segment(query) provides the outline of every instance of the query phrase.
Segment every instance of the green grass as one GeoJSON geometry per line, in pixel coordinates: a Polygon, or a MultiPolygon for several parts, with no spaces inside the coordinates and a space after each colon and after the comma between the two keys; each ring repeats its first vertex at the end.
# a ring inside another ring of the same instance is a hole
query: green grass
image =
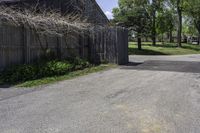
{"type": "Polygon", "coordinates": [[[153,46],[152,47],[151,42],[146,42],[142,44],[142,48],[143,48],[142,50],[138,50],[137,47],[136,43],[134,42],[130,42],[129,45],[129,55],[179,55],[196,54],[200,54],[200,46],[198,45],[187,44],[183,44],[183,46],[181,48],[177,47],[175,43],[169,43],[161,44],[163,43],[158,43],[157,46],[153,46]]]}
{"type": "Polygon", "coordinates": [[[15,85],[18,87],[30,87],[37,86],[41,85],[50,84],[60,81],[72,79],[80,76],[86,75],[92,73],[101,71],[116,67],[116,65],[110,64],[101,64],[103,65],[95,66],[81,70],[76,71],[68,73],[68,74],[61,76],[48,77],[40,79],[29,81],[15,85]]]}

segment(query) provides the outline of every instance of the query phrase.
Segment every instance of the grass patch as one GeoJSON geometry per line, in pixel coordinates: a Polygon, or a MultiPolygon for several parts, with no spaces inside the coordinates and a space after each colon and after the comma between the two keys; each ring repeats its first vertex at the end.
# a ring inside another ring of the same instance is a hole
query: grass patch
{"type": "Polygon", "coordinates": [[[184,42],[181,48],[177,47],[175,43],[169,43],[161,44],[163,43],[158,43],[157,46],[153,46],[152,47],[151,42],[144,42],[142,45],[143,50],[139,50],[138,51],[137,46],[135,42],[130,42],[129,45],[129,55],[179,55],[196,54],[200,54],[200,47],[199,45],[185,44],[184,42]]]}
{"type": "MultiPolygon", "coordinates": [[[[40,79],[31,80],[18,83],[17,83],[14,85],[9,84],[11,85],[9,86],[25,87],[32,87],[41,85],[50,84],[60,81],[71,79],[81,76],[96,72],[102,71],[104,70],[108,70],[108,69],[116,67],[116,65],[112,64],[101,64],[103,65],[96,66],[92,66],[88,68],[82,69],[84,70],[79,70],[71,72],[68,73],[64,75],[58,76],[45,77],[40,79]]],[[[0,85],[4,85],[5,84],[1,78],[0,81],[0,85]]]]}
{"type": "Polygon", "coordinates": [[[30,87],[45,84],[52,83],[58,81],[72,78],[90,73],[102,70],[110,67],[114,65],[101,65],[97,66],[93,64],[92,64],[86,60],[78,58],[70,58],[66,60],[56,60],[58,59],[52,60],[40,60],[32,64],[24,64],[12,66],[7,68],[1,72],[0,73],[0,85],[25,87],[30,87]]]}
{"type": "Polygon", "coordinates": [[[42,85],[53,83],[60,81],[72,79],[77,77],[87,75],[91,73],[97,72],[110,69],[111,68],[113,68],[117,65],[109,64],[102,64],[102,65],[90,67],[89,68],[85,68],[85,69],[72,72],[69,73],[61,76],[47,77],[40,79],[29,81],[27,81],[23,83],[18,84],[17,87],[30,87],[42,85]]]}
{"type": "Polygon", "coordinates": [[[31,80],[39,79],[47,77],[59,76],[67,74],[67,73],[79,70],[90,67],[92,64],[91,65],[88,61],[78,58],[73,58],[75,59],[61,60],[44,60],[38,61],[32,64],[24,64],[12,66],[7,68],[3,71],[0,74],[0,79],[5,83],[10,84],[14,84],[31,80]]]}

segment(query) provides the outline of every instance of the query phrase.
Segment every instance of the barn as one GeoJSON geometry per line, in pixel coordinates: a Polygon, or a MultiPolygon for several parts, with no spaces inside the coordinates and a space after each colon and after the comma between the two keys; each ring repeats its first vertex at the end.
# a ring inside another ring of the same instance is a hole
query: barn
{"type": "Polygon", "coordinates": [[[92,62],[95,63],[107,62],[119,64],[124,64],[128,63],[128,31],[124,28],[110,26],[108,19],[95,0],[0,0],[0,8],[11,8],[11,14],[3,9],[0,9],[0,70],[10,66],[18,64],[31,63],[45,55],[50,51],[57,58],[64,59],[70,57],[78,57],[87,59],[92,62]],[[47,13],[54,11],[59,14],[56,14],[55,18],[51,18],[42,15],[36,16],[43,13],[47,13]],[[77,22],[70,22],[69,14],[80,17],[77,27],[77,22]],[[21,11],[27,11],[27,9],[34,9],[34,13],[32,15],[26,14],[21,14],[21,11]],[[17,26],[12,24],[16,22],[9,22],[16,18],[21,21],[17,26]],[[55,35],[45,34],[49,32],[49,31],[55,35]],[[85,25],[90,25],[82,28],[81,25],[85,25]],[[37,30],[37,24],[39,24],[39,27],[37,30]],[[32,26],[28,25],[32,22],[32,26]],[[40,28],[41,32],[37,32],[40,28]],[[56,35],[58,31],[60,35],[56,35]],[[37,20],[38,17],[41,20],[37,20]],[[52,28],[54,32],[51,32],[52,28]],[[62,20],[58,19],[62,18],[62,20]]]}
{"type": "Polygon", "coordinates": [[[27,9],[31,8],[35,8],[49,10],[58,10],[64,15],[66,15],[71,12],[81,15],[83,18],[89,20],[87,21],[92,23],[99,24],[106,24],[110,21],[108,19],[95,0],[0,0],[0,4],[2,4],[8,6],[15,6],[23,8],[27,8],[27,9]]]}

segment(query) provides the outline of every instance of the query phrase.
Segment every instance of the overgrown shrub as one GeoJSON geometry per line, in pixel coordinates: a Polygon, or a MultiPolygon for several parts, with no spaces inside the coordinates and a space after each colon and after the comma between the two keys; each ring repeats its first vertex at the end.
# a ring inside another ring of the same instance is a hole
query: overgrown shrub
{"type": "Polygon", "coordinates": [[[74,64],[74,70],[78,70],[88,67],[90,67],[91,64],[86,60],[78,58],[75,58],[74,61],[73,59],[71,63],[74,64]]]}
{"type": "Polygon", "coordinates": [[[47,77],[57,76],[66,74],[72,71],[79,70],[89,67],[90,67],[91,64],[88,61],[78,58],[74,59],[72,59],[61,61],[57,60],[47,61],[40,61],[34,64],[27,65],[27,64],[16,66],[14,66],[4,70],[0,75],[0,81],[3,81],[3,83],[14,83],[37,79],[47,77]]]}
{"type": "Polygon", "coordinates": [[[13,83],[19,81],[25,81],[29,80],[34,79],[36,78],[37,68],[36,66],[32,65],[20,65],[18,66],[14,66],[9,68],[2,72],[1,77],[3,82],[13,83]]]}
{"type": "Polygon", "coordinates": [[[38,77],[42,77],[55,76],[62,75],[68,72],[73,71],[73,68],[74,64],[70,64],[69,62],[65,61],[60,61],[55,60],[51,61],[39,64],[38,67],[39,65],[38,72],[38,77]]]}

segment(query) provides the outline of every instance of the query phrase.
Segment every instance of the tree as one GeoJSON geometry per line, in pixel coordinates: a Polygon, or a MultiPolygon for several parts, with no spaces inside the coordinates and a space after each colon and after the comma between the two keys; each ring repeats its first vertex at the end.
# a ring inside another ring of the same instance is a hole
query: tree
{"type": "Polygon", "coordinates": [[[198,36],[198,32],[196,27],[195,26],[193,19],[191,16],[186,16],[184,17],[183,28],[183,34],[184,34],[188,36],[198,36]]]}
{"type": "Polygon", "coordinates": [[[157,33],[162,35],[162,42],[164,42],[163,37],[165,32],[166,33],[168,30],[168,26],[167,28],[168,25],[165,19],[166,19],[166,17],[164,13],[158,13],[156,27],[157,27],[156,31],[157,29],[157,33]]]}
{"type": "Polygon", "coordinates": [[[173,43],[174,39],[173,38],[173,32],[175,28],[176,22],[175,18],[174,20],[175,16],[174,14],[175,14],[173,10],[172,9],[168,9],[166,13],[167,15],[166,14],[166,19],[167,23],[168,31],[169,42],[172,43],[173,43]]]}
{"type": "Polygon", "coordinates": [[[149,6],[148,4],[149,8],[149,12],[148,10],[151,20],[151,31],[152,45],[155,46],[156,44],[157,33],[156,28],[157,28],[156,26],[157,16],[159,11],[160,13],[161,9],[162,11],[164,6],[165,0],[149,0],[149,6]]]}
{"type": "Polygon", "coordinates": [[[170,3],[172,6],[176,11],[178,17],[177,21],[178,20],[177,26],[178,24],[177,31],[177,39],[178,47],[181,47],[182,45],[182,25],[183,11],[184,7],[183,9],[185,2],[185,0],[170,0],[170,3]]]}
{"type": "Polygon", "coordinates": [[[156,28],[157,26],[157,33],[162,35],[162,40],[163,42],[163,37],[164,33],[168,33],[170,40],[171,43],[172,39],[172,32],[174,28],[174,23],[175,23],[173,18],[173,14],[171,10],[170,9],[166,9],[161,12],[158,12],[157,19],[156,28]]]}
{"type": "Polygon", "coordinates": [[[198,36],[199,40],[198,38],[199,41],[198,42],[200,45],[200,0],[187,0],[186,9],[186,14],[192,19],[193,23],[197,30],[199,35],[198,36]]]}
{"type": "Polygon", "coordinates": [[[152,19],[153,17],[152,21],[153,19],[152,24],[152,42],[153,40],[152,45],[155,46],[156,44],[156,18],[157,4],[157,0],[152,0],[152,6],[153,10],[152,11],[152,17],[153,15],[152,19]]]}
{"type": "Polygon", "coordinates": [[[150,28],[150,20],[149,15],[146,8],[148,5],[148,0],[119,0],[119,8],[117,8],[113,9],[114,19],[115,22],[119,25],[121,25],[127,27],[131,32],[132,30],[134,34],[137,39],[138,45],[138,49],[140,50],[142,49],[141,42],[141,38],[146,36],[149,34],[150,28]]]}

